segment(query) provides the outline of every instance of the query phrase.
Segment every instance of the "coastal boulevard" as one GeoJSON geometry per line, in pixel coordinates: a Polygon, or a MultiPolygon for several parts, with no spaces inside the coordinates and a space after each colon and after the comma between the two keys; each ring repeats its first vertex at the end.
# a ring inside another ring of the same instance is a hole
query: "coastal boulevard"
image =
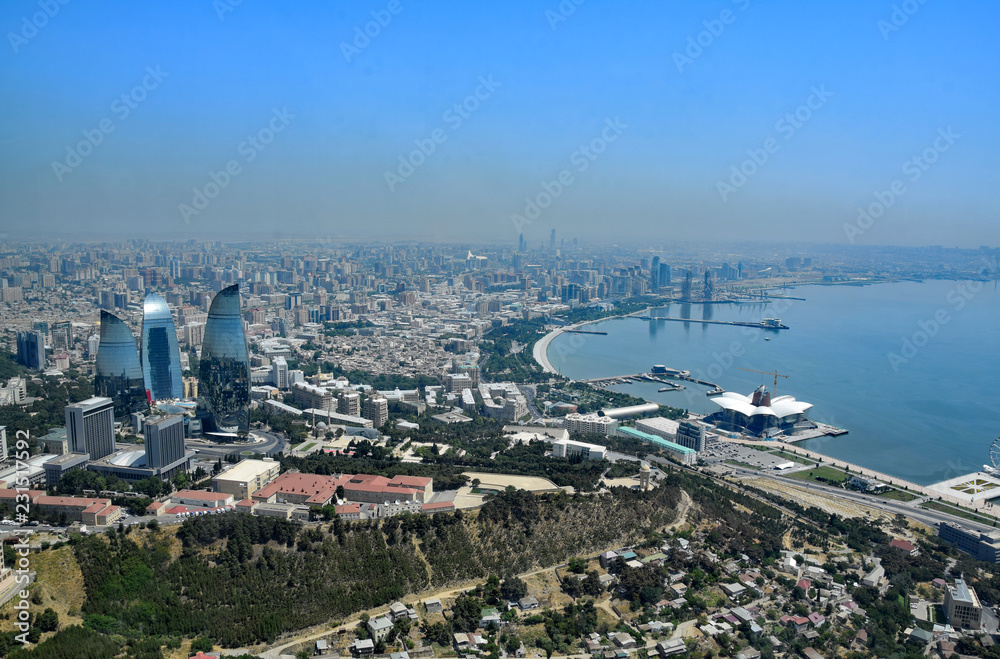
{"type": "MultiPolygon", "coordinates": [[[[979,515],[1000,519],[1000,509],[985,501],[967,502],[939,491],[870,469],[787,443],[778,441],[766,441],[727,439],[721,441],[746,445],[756,448],[778,448],[783,451],[812,459],[820,463],[813,467],[827,466],[839,469],[849,469],[852,474],[859,474],[892,485],[905,488],[919,497],[913,501],[905,503],[908,508],[928,500],[939,500],[974,511],[979,515]]],[[[970,527],[978,528],[983,525],[978,525],[970,520],[944,515],[944,517],[970,527]]],[[[769,472],[759,475],[776,476],[776,480],[780,480],[804,486],[812,482],[778,477],[774,474],[769,472]]],[[[889,503],[900,503],[895,501],[858,493],[864,496],[869,496],[874,500],[889,503]]],[[[829,488],[837,492],[849,492],[841,488],[829,488]]],[[[751,473],[759,473],[751,469],[751,473]]],[[[812,469],[808,468],[796,471],[812,469]]]]}

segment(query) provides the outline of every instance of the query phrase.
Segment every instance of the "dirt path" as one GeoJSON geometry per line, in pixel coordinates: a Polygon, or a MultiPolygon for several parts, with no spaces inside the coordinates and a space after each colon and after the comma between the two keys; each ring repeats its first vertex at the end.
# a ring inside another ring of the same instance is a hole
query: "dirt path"
{"type": "Polygon", "coordinates": [[[687,523],[687,516],[693,502],[692,500],[686,491],[682,489],[681,494],[682,499],[679,508],[677,519],[672,523],[666,527],[665,531],[672,531],[677,529],[687,523]]]}
{"type": "MultiPolygon", "coordinates": [[[[356,627],[363,612],[359,611],[348,620],[334,628],[326,628],[320,631],[303,631],[298,635],[280,645],[267,650],[254,652],[264,659],[276,659],[289,648],[300,644],[314,641],[334,633],[356,627]]],[[[416,593],[412,595],[415,601],[422,601],[428,599],[443,599],[456,596],[462,592],[476,586],[478,582],[470,581],[461,586],[430,592],[416,593]]],[[[666,530],[671,530],[684,524],[693,502],[687,492],[681,489],[682,500],[679,506],[679,513],[677,518],[666,530]]],[[[558,565],[533,570],[517,575],[522,579],[548,572],[553,572],[562,567],[566,567],[566,562],[558,565]]],[[[609,600],[596,605],[608,612],[615,619],[621,619],[612,609],[609,600]]],[[[369,615],[376,615],[386,608],[380,606],[377,610],[368,611],[369,615]]]]}

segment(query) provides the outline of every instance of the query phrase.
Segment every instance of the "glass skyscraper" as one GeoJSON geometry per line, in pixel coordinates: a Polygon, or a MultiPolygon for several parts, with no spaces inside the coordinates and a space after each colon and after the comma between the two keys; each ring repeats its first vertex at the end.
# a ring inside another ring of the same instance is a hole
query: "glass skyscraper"
{"type": "Polygon", "coordinates": [[[40,331],[19,331],[17,334],[17,361],[21,364],[31,369],[44,370],[46,365],[45,356],[45,343],[44,334],[40,331]]]}
{"type": "Polygon", "coordinates": [[[241,314],[239,284],[226,287],[212,299],[204,334],[200,364],[198,410],[209,431],[246,433],[249,427],[250,371],[247,344],[241,314]]]}
{"type": "Polygon", "coordinates": [[[106,311],[101,310],[100,339],[96,360],[96,372],[94,382],[95,396],[111,398],[114,404],[115,416],[122,420],[128,420],[132,413],[148,411],[148,403],[142,370],[134,338],[130,329],[120,318],[106,311]]]}
{"type": "Polygon", "coordinates": [[[173,319],[166,301],[160,295],[150,294],[145,298],[141,342],[141,359],[144,384],[152,399],[157,400],[183,397],[183,384],[178,343],[173,319]]]}

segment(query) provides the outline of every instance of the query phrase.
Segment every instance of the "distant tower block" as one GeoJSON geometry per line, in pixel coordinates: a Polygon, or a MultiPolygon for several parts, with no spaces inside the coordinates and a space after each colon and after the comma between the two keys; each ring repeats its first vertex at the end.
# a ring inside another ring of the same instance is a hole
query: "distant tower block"
{"type": "Polygon", "coordinates": [[[639,479],[640,483],[639,487],[641,491],[646,491],[650,489],[651,470],[648,464],[643,464],[639,473],[639,479]]]}

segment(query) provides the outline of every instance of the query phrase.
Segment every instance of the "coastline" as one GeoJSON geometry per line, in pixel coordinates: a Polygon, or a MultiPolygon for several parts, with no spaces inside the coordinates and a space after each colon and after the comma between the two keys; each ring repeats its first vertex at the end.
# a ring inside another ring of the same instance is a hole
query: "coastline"
{"type": "MultiPolygon", "coordinates": [[[[740,439],[736,440],[720,437],[722,441],[769,447],[779,447],[790,452],[813,458],[826,464],[841,468],[848,468],[851,472],[864,475],[898,487],[903,487],[923,498],[932,501],[936,499],[974,511],[984,516],[1000,519],[1000,509],[983,501],[971,503],[896,476],[892,476],[868,467],[805,448],[794,443],[779,441],[762,441],[749,439],[740,439]]],[[[548,359],[547,351],[552,341],[563,332],[594,323],[615,318],[624,318],[633,314],[623,314],[578,323],[556,328],[534,343],[533,350],[533,357],[546,373],[559,374],[548,359]]]]}
{"type": "Polygon", "coordinates": [[[532,354],[533,358],[542,368],[544,372],[559,375],[558,371],[552,366],[547,357],[547,350],[552,340],[564,332],[595,323],[618,318],[624,318],[633,314],[623,314],[619,315],[603,317],[557,328],[548,333],[534,343],[532,354]]]}

